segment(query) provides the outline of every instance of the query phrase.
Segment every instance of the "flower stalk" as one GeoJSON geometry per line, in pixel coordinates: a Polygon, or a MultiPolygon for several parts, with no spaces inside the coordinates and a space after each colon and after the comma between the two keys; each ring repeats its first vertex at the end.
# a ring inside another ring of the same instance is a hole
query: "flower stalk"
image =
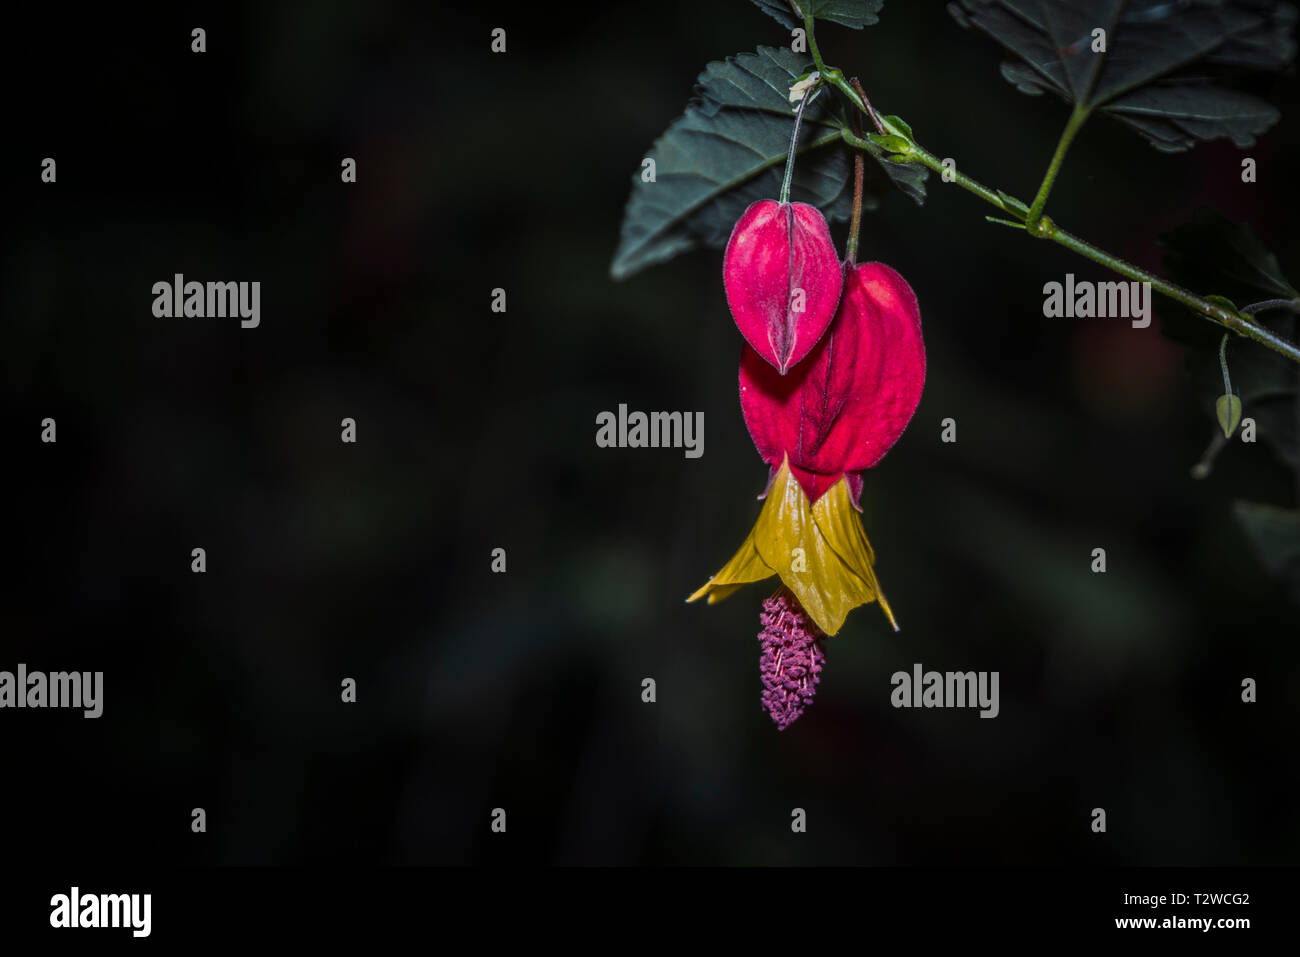
{"type": "Polygon", "coordinates": [[[817,88],[817,84],[811,84],[804,92],[795,115],[794,123],[782,186],[779,200],[782,205],[788,203],[792,181],[798,138],[803,115],[806,107],[817,88]]]}
{"type": "MultiPolygon", "coordinates": [[[[856,262],[862,210],[864,167],[864,156],[862,151],[854,151],[854,185],[852,215],[846,247],[846,263],[852,267],[856,262]]],[[[854,112],[852,122],[855,134],[861,137],[863,132],[860,112],[854,112]]],[[[856,86],[861,88],[856,77],[851,82],[856,86]]]]}

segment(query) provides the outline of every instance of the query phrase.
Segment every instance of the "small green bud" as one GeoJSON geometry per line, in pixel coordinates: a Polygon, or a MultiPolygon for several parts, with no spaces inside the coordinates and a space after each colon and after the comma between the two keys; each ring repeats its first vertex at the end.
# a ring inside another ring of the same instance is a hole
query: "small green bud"
{"type": "Polygon", "coordinates": [[[899,117],[895,115],[882,115],[880,118],[882,125],[891,133],[902,137],[910,142],[914,140],[913,134],[909,125],[899,117]]]}
{"type": "Polygon", "coordinates": [[[1216,416],[1225,437],[1230,439],[1236,430],[1241,420],[1242,414],[1242,404],[1239,396],[1226,394],[1219,397],[1216,401],[1216,416]]]}
{"type": "Polygon", "coordinates": [[[910,148],[910,141],[901,136],[889,134],[885,135],[877,134],[869,134],[868,139],[888,153],[895,154],[907,153],[910,148]]]}

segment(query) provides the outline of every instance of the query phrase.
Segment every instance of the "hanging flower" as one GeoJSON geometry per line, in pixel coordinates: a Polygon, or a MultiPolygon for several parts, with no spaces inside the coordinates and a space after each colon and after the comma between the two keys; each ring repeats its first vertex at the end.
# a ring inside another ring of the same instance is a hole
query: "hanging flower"
{"type": "Polygon", "coordinates": [[[821,640],[838,632],[852,608],[877,600],[896,631],[899,627],[874,575],[874,554],[858,516],[863,471],[876,465],[902,434],[918,405],[926,371],[918,303],[909,285],[894,269],[880,263],[843,266],[843,289],[834,319],[804,360],[784,371],[750,344],[744,345],[740,369],[740,397],[747,428],[770,472],[765,501],[753,529],[733,558],[687,601],[707,597],[711,605],[745,585],[777,575],[785,587],[764,604],[762,670],[765,687],[763,704],[781,729],[788,726],[810,701],[821,671],[821,640]]]}

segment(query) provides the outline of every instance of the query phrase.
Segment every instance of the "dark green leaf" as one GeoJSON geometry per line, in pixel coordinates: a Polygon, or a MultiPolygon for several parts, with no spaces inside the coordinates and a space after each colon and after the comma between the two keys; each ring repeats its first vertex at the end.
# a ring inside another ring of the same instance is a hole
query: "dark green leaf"
{"type": "MultiPolygon", "coordinates": [[[[1236,224],[1211,209],[1201,209],[1191,221],[1159,237],[1165,251],[1164,266],[1171,279],[1198,292],[1213,292],[1216,299],[1245,304],[1264,299],[1294,298],[1298,295],[1283,273],[1276,258],[1244,224],[1236,224]]],[[[1290,469],[1300,472],[1300,366],[1280,354],[1234,335],[1228,342],[1227,357],[1233,387],[1243,401],[1243,416],[1255,419],[1258,433],[1290,469]]],[[[1218,350],[1224,331],[1175,304],[1161,304],[1163,330],[1169,337],[1187,346],[1190,375],[1208,407],[1224,392],[1218,350]]],[[[1294,342],[1299,326],[1295,314],[1282,310],[1259,313],[1255,320],[1280,335],[1294,342]]]]}
{"type": "MultiPolygon", "coordinates": [[[[636,174],[610,273],[619,280],[701,244],[723,245],[737,219],[754,200],[778,197],[793,124],[793,109],[788,99],[789,86],[810,68],[811,61],[784,48],[759,47],[759,51],[708,64],[699,77],[694,101],[655,143],[648,154],[656,163],[656,182],[645,182],[636,174]]],[[[849,184],[851,158],[839,135],[844,120],[834,112],[835,100],[823,94],[806,107],[800,137],[800,154],[792,187],[792,199],[816,204],[831,218],[847,218],[851,198],[849,184]]]]}
{"type": "Polygon", "coordinates": [[[1300,511],[1284,509],[1269,505],[1238,501],[1234,504],[1234,512],[1261,564],[1271,576],[1285,582],[1294,601],[1300,604],[1300,511]]]}
{"type": "Polygon", "coordinates": [[[1247,303],[1265,298],[1294,298],[1300,295],[1284,275],[1275,255],[1256,238],[1247,225],[1234,223],[1213,209],[1205,207],[1198,210],[1191,221],[1161,236],[1160,241],[1165,250],[1166,267],[1196,288],[1211,287],[1216,295],[1227,295],[1233,301],[1247,303]]]}
{"type": "MultiPolygon", "coordinates": [[[[758,51],[709,64],[699,78],[695,99],[659,139],[648,154],[656,163],[656,182],[645,182],[635,175],[610,273],[617,280],[700,245],[723,246],[743,211],[755,200],[778,197],[795,113],[788,99],[789,87],[812,67],[809,59],[784,48],[760,47],[758,51]]],[[[840,134],[846,125],[842,100],[825,89],[806,107],[790,199],[817,205],[830,220],[846,220],[850,215],[852,155],[840,134]]],[[[925,170],[912,164],[892,163],[877,156],[878,164],[868,164],[864,185],[864,206],[869,209],[895,184],[919,202],[924,198],[925,170]]]]}
{"type": "Polygon", "coordinates": [[[878,15],[884,4],[884,0],[796,0],[800,14],[796,16],[793,5],[787,0],[753,0],[754,5],[789,29],[804,26],[802,13],[811,11],[815,18],[832,22],[855,29],[860,29],[878,22],[878,15]]]}
{"type": "Polygon", "coordinates": [[[1290,4],[1261,0],[960,0],[948,6],[958,22],[993,38],[1019,59],[1003,65],[1003,76],[1026,93],[1053,92],[1066,101],[1113,116],[1139,132],[1156,148],[1168,152],[1188,149],[1198,141],[1228,136],[1239,147],[1247,146],[1278,119],[1278,110],[1261,99],[1222,85],[1225,74],[1247,70],[1279,71],[1294,59],[1296,11],[1290,4]],[[1105,29],[1105,52],[1093,52],[1094,29],[1105,29]]]}
{"type": "Polygon", "coordinates": [[[1041,95],[1044,89],[1039,84],[1039,77],[1031,68],[1024,64],[1013,61],[1005,61],[1001,64],[1000,71],[1005,78],[1023,92],[1029,95],[1041,95]]]}
{"type": "MultiPolygon", "coordinates": [[[[891,183],[912,199],[919,205],[923,205],[925,198],[925,183],[930,171],[918,163],[892,160],[887,153],[874,145],[870,151],[876,163],[866,165],[866,172],[864,176],[864,195],[869,194],[876,198],[889,192],[891,183]]],[[[875,202],[867,208],[875,208],[875,202]]]]}

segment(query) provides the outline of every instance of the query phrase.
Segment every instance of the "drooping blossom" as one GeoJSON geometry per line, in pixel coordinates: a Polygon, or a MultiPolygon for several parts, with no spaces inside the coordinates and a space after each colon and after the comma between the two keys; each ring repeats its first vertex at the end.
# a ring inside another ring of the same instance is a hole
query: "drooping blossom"
{"type": "MultiPolygon", "coordinates": [[[[852,608],[877,600],[896,631],[899,626],[874,574],[874,555],[858,514],[864,471],[876,465],[900,437],[919,404],[925,376],[925,355],[918,304],[912,289],[896,271],[881,263],[842,266],[843,286],[834,319],[803,358],[783,371],[747,339],[740,366],[740,400],[747,427],[770,472],[765,500],[753,529],[732,559],[687,601],[707,597],[711,605],[747,584],[778,575],[784,588],[765,604],[763,642],[764,705],[780,727],[787,727],[810,701],[821,671],[820,638],[837,634],[852,608]],[[788,688],[789,669],[776,676],[767,663],[770,648],[799,648],[800,683],[788,688]]],[[[796,324],[795,343],[806,343],[803,330],[796,324]]]]}

